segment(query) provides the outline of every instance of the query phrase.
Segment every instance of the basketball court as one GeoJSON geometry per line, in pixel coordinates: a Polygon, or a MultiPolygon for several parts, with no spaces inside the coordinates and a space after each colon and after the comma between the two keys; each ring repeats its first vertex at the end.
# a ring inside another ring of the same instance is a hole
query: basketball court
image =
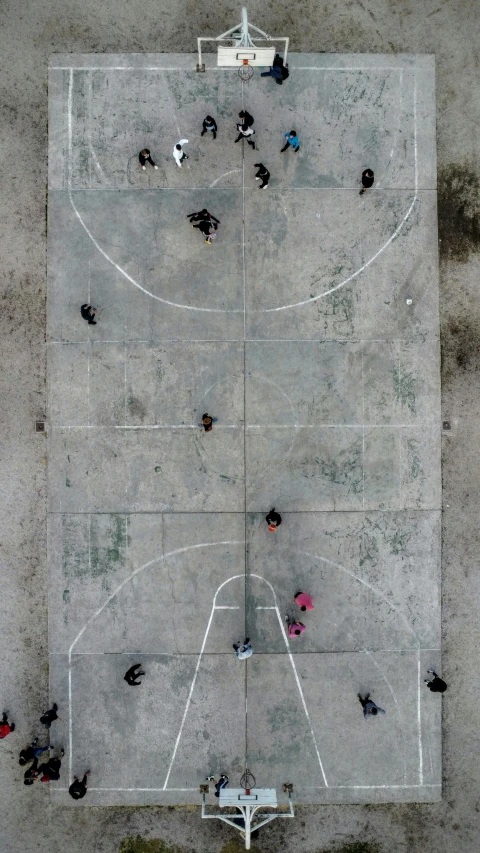
{"type": "MultiPolygon", "coordinates": [[[[248,766],[260,787],[279,790],[290,781],[296,803],[434,801],[441,798],[441,704],[423,683],[427,669],[440,667],[440,414],[434,62],[429,56],[289,54],[290,77],[282,87],[259,73],[242,83],[235,68],[217,67],[215,55],[202,53],[206,71],[197,71],[196,55],[55,55],[50,68],[48,375],[50,642],[51,699],[58,702],[65,772],[91,771],[88,796],[80,805],[200,803],[199,786],[209,774],[227,773],[234,788],[248,766]],[[287,639],[284,619],[299,588],[313,595],[316,610],[299,616],[308,627],[300,638],[287,639]],[[205,207],[221,220],[217,240],[209,247],[185,217],[205,207]],[[257,151],[235,141],[238,112],[244,107],[255,117],[257,151]],[[369,691],[386,716],[365,721],[356,693],[369,691]],[[129,666],[141,661],[146,673],[141,687],[129,688],[122,678],[129,666]],[[248,634],[255,652],[246,662],[235,659],[231,646],[248,634]],[[360,174],[368,165],[375,170],[375,187],[360,198],[360,174]],[[96,327],[82,321],[79,306],[89,301],[100,309],[96,327]],[[300,152],[279,153],[292,126],[300,134],[300,152]],[[159,170],[140,171],[137,152],[149,147],[159,170]],[[185,137],[188,159],[180,170],[172,157],[172,146],[185,137]],[[269,188],[261,192],[254,178],[257,161],[271,172],[269,188]],[[272,535],[263,517],[275,505],[284,522],[272,535]],[[208,113],[218,120],[217,140],[199,134],[208,113]],[[219,418],[210,434],[197,427],[205,411],[219,418]]],[[[67,772],[51,788],[54,801],[73,806],[67,772]]]]}

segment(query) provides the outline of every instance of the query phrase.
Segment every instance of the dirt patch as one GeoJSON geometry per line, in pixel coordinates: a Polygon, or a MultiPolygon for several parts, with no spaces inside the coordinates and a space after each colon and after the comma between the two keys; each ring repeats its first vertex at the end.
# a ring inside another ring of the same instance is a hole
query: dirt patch
{"type": "Polygon", "coordinates": [[[451,260],[463,263],[467,262],[471,253],[477,253],[480,249],[480,180],[476,172],[466,164],[449,164],[438,171],[438,206],[440,249],[440,259],[444,262],[451,260]]]}
{"type": "Polygon", "coordinates": [[[146,839],[139,836],[123,839],[119,848],[119,853],[184,853],[180,847],[168,845],[160,839],[146,839]]]}
{"type": "Polygon", "coordinates": [[[468,318],[462,321],[451,318],[444,331],[442,343],[442,379],[444,383],[448,381],[460,371],[465,373],[469,372],[474,373],[480,369],[480,324],[475,322],[475,318],[468,318]]]}

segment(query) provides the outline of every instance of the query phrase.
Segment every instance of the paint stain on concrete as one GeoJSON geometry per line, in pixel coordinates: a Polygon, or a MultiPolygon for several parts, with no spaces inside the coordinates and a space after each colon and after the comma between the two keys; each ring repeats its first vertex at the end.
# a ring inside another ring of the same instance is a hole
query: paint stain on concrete
{"type": "Polygon", "coordinates": [[[98,577],[125,565],[126,549],[131,540],[126,531],[125,515],[112,514],[108,518],[108,529],[102,531],[100,536],[95,521],[95,517],[92,518],[92,527],[89,547],[87,534],[79,538],[77,530],[70,530],[67,519],[63,519],[64,535],[64,547],[62,561],[63,576],[77,578],[85,576],[98,577]],[[103,544],[97,543],[100,538],[103,544]]]}
{"type": "Polygon", "coordinates": [[[138,421],[144,422],[146,415],[146,411],[145,407],[139,398],[130,395],[127,399],[127,405],[131,416],[138,421]]]}
{"type": "Polygon", "coordinates": [[[480,249],[480,179],[472,167],[468,163],[459,164],[453,163],[445,166],[438,171],[438,207],[440,250],[440,259],[445,262],[452,261],[466,263],[472,253],[477,253],[480,249]]]}
{"type": "Polygon", "coordinates": [[[401,365],[397,366],[392,371],[394,393],[397,401],[403,406],[407,406],[411,413],[415,414],[416,408],[415,379],[413,374],[409,372],[401,365]]]}
{"type": "Polygon", "coordinates": [[[419,443],[416,439],[411,439],[407,441],[407,469],[410,481],[424,478],[424,471],[419,453],[418,451],[419,443]]]}

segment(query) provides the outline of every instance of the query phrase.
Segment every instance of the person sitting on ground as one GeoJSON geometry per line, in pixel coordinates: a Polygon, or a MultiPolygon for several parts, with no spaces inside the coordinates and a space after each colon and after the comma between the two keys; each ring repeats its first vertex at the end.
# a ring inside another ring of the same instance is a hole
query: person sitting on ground
{"type": "Polygon", "coordinates": [[[443,693],[447,690],[447,685],[445,681],[432,670],[426,670],[429,674],[433,675],[433,679],[424,679],[424,681],[432,692],[436,692],[443,693]]]}
{"type": "Polygon", "coordinates": [[[138,677],[145,675],[144,671],[136,672],[141,666],[141,662],[130,667],[127,671],[124,676],[124,680],[131,686],[136,686],[141,685],[141,681],[137,680],[138,677]]]}
{"type": "Polygon", "coordinates": [[[34,759],[44,752],[54,748],[51,744],[44,747],[37,747],[36,745],[38,742],[38,738],[35,738],[28,746],[20,751],[19,758],[19,764],[23,766],[34,759]]]}
{"type": "Polygon", "coordinates": [[[35,757],[30,767],[25,771],[24,776],[24,785],[32,785],[37,778],[39,774],[38,762],[38,758],[35,757]]]}
{"type": "Polygon", "coordinates": [[[61,749],[59,757],[53,757],[48,760],[48,762],[42,764],[38,769],[38,775],[42,774],[41,777],[41,781],[44,782],[56,781],[60,779],[61,759],[64,755],[64,750],[61,749]]]}
{"type": "Polygon", "coordinates": [[[2,717],[0,721],[0,739],[6,738],[9,734],[15,730],[15,724],[12,722],[8,723],[8,711],[3,711],[2,717]]]}
{"type": "Polygon", "coordinates": [[[294,595],[294,601],[300,608],[304,612],[307,610],[314,610],[313,600],[311,596],[306,593],[299,591],[294,595]]]}
{"type": "Polygon", "coordinates": [[[267,515],[265,519],[267,523],[268,527],[270,531],[274,532],[282,522],[281,515],[276,511],[274,506],[267,515]]]}
{"type": "Polygon", "coordinates": [[[75,775],[72,783],[69,788],[69,793],[72,798],[76,799],[80,799],[84,797],[87,791],[88,786],[87,783],[87,778],[90,772],[88,769],[81,780],[75,775]]]}
{"type": "Polygon", "coordinates": [[[97,309],[93,308],[90,304],[86,303],[81,306],[81,314],[82,318],[86,320],[89,324],[93,325],[97,324],[94,318],[96,313],[97,309]]]}
{"type": "Polygon", "coordinates": [[[291,619],[287,614],[285,618],[288,628],[288,637],[294,637],[299,636],[306,630],[306,626],[298,620],[291,619]]]}

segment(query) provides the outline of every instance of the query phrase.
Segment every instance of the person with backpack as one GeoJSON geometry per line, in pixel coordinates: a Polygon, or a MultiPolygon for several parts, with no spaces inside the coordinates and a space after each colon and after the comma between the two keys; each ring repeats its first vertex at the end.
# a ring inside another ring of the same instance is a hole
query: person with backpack
{"type": "Polygon", "coordinates": [[[283,58],[277,53],[274,58],[273,65],[268,71],[261,73],[261,77],[265,77],[270,76],[274,78],[277,84],[282,85],[284,80],[288,78],[289,74],[288,68],[284,64],[283,58]]]}

